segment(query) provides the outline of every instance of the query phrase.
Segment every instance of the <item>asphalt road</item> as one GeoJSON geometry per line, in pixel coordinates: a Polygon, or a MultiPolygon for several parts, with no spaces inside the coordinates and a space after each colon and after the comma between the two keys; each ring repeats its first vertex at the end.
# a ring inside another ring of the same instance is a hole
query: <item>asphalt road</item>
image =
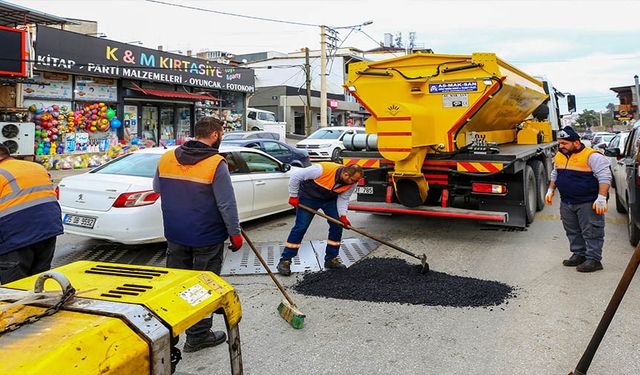
{"type": "MultiPolygon", "coordinates": [[[[228,277],[227,281],[236,287],[243,307],[243,317],[240,327],[245,374],[566,374],[574,368],[588,342],[633,251],[627,240],[626,219],[612,207],[607,216],[603,271],[585,275],[562,266],[561,261],[570,255],[558,211],[557,198],[554,205],[537,214],[535,221],[526,231],[508,231],[470,221],[404,216],[379,216],[357,213],[349,214],[353,224],[418,253],[426,252],[432,269],[450,274],[498,281],[517,287],[517,296],[505,304],[491,308],[436,307],[330,299],[292,293],[294,300],[307,316],[304,330],[294,330],[275,311],[282,297],[266,275],[228,277]]],[[[640,374],[640,281],[636,278],[629,289],[591,367],[590,374],[640,374]]],[[[94,249],[104,257],[125,256],[132,263],[147,264],[162,261],[163,245],[136,247],[120,246],[64,234],[59,239],[54,264],[66,263],[79,253],[94,249]]],[[[228,350],[225,345],[184,355],[177,369],[180,374],[224,374],[229,372],[228,350]]],[[[249,223],[245,227],[254,241],[284,241],[295,216],[289,213],[249,223]]],[[[306,239],[326,239],[326,223],[315,219],[306,239]]],[[[410,262],[415,261],[382,245],[369,256],[401,257],[410,262]]],[[[297,282],[294,276],[281,279],[286,286],[297,282]]],[[[214,328],[223,329],[223,320],[214,319],[214,328]]],[[[352,233],[345,232],[345,238],[357,237],[352,233]]]]}

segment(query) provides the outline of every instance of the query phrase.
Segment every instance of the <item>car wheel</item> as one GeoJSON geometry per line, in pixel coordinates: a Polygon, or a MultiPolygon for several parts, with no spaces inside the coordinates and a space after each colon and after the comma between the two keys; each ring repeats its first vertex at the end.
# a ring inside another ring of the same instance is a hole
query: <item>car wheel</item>
{"type": "Polygon", "coordinates": [[[341,149],[338,147],[333,150],[331,158],[332,161],[337,163],[341,163],[341,157],[340,159],[341,149]]]}
{"type": "Polygon", "coordinates": [[[619,213],[624,213],[627,211],[625,207],[624,206],[623,202],[621,199],[619,194],[615,190],[615,195],[616,211],[619,213]]]}
{"type": "Polygon", "coordinates": [[[260,131],[261,129],[255,126],[250,129],[253,131],[260,131]]]}
{"type": "Polygon", "coordinates": [[[628,226],[628,232],[630,244],[635,247],[640,241],[640,229],[635,225],[634,216],[632,212],[631,205],[630,207],[629,203],[627,198],[628,226]]]}
{"type": "Polygon", "coordinates": [[[530,165],[526,165],[524,172],[524,192],[525,202],[526,223],[531,224],[534,220],[537,207],[537,188],[535,176],[533,170],[530,165]]]}
{"type": "Polygon", "coordinates": [[[537,191],[536,198],[536,211],[542,211],[545,206],[545,197],[548,186],[546,179],[546,175],[545,168],[542,162],[538,160],[535,160],[530,163],[534,176],[536,180],[537,191]]]}

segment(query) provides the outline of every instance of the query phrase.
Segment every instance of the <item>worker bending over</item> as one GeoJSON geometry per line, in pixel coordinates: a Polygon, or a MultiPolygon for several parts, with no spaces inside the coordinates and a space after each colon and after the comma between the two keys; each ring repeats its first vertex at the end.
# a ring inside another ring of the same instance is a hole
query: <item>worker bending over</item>
{"type": "MultiPolygon", "coordinates": [[[[304,236],[313,218],[314,214],[298,207],[299,203],[316,210],[321,209],[326,215],[339,219],[347,228],[351,225],[346,216],[349,200],[358,182],[363,176],[362,168],[358,165],[343,166],[335,163],[326,162],[312,165],[311,167],[297,170],[291,174],[289,185],[289,203],[296,208],[296,221],[289,235],[277,269],[281,275],[288,276],[292,273],[290,267],[292,258],[296,256],[304,236]]],[[[341,269],[346,268],[338,257],[343,227],[329,221],[329,231],[326,250],[324,267],[328,269],[341,269]]]]}

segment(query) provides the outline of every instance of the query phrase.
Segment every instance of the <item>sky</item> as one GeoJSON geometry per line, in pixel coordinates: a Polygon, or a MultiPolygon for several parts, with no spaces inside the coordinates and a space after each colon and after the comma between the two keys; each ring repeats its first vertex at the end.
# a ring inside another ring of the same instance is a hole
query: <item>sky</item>
{"type": "Polygon", "coordinates": [[[238,14],[311,24],[307,26],[264,21],[181,8],[140,0],[10,0],[10,2],[60,16],[98,21],[98,29],[110,39],[124,42],[141,41],[145,47],[152,48],[162,45],[165,50],[220,50],[236,54],[266,51],[294,52],[306,47],[319,50],[320,35],[319,24],[335,27],[358,25],[370,20],[374,23],[362,27],[362,32],[339,29],[340,45],[364,50],[376,48],[384,33],[402,33],[406,42],[409,32],[416,32],[416,42],[439,53],[452,54],[470,54],[474,52],[495,52],[499,57],[532,75],[546,77],[561,91],[576,94],[579,113],[586,109],[603,110],[608,103],[619,104],[612,87],[634,85],[634,74],[640,74],[640,1],[591,0],[575,1],[562,0],[550,1],[504,0],[497,1],[363,0],[299,0],[267,1],[243,0],[223,1],[163,0],[170,3],[238,14]]]}

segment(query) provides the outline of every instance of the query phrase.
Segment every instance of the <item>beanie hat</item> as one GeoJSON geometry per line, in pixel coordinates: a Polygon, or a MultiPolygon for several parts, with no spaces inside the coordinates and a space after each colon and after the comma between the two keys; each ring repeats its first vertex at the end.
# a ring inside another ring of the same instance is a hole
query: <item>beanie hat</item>
{"type": "Polygon", "coordinates": [[[580,140],[580,137],[578,133],[570,126],[564,126],[557,134],[557,138],[569,141],[576,141],[580,140]]]}

